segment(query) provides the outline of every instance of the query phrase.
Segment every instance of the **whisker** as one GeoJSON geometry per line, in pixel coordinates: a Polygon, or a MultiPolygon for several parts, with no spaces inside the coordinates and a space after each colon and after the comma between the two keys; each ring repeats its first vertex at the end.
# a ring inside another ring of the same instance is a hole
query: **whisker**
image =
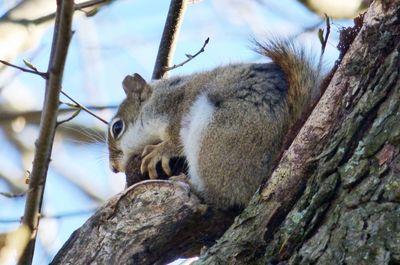
{"type": "Polygon", "coordinates": [[[63,126],[69,130],[76,132],[82,135],[83,135],[89,139],[89,141],[85,141],[74,139],[69,140],[72,142],[82,144],[80,143],[86,144],[90,143],[91,144],[103,144],[107,141],[105,141],[105,136],[104,134],[94,133],[94,132],[84,128],[78,128],[73,126],[69,126],[65,124],[63,126]]]}
{"type": "Polygon", "coordinates": [[[85,132],[87,136],[92,138],[96,140],[98,141],[96,142],[100,142],[104,143],[106,142],[106,138],[104,134],[102,133],[98,133],[95,131],[91,132],[87,129],[83,128],[81,128],[83,132],[84,131],[85,132]]]}
{"type": "Polygon", "coordinates": [[[96,155],[94,159],[95,163],[99,166],[103,166],[106,162],[108,165],[109,160],[108,156],[104,156],[103,154],[100,154],[96,155]]]}

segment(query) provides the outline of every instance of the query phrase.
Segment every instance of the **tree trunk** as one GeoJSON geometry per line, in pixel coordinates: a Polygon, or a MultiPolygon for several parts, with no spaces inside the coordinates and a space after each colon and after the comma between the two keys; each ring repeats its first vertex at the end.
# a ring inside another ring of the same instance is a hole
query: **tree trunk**
{"type": "MultiPolygon", "coordinates": [[[[336,111],[331,111],[334,117],[332,133],[323,138],[317,140],[326,143],[324,147],[315,158],[314,171],[302,174],[308,179],[306,187],[300,198],[296,199],[289,212],[282,217],[285,208],[281,207],[282,202],[278,200],[273,201],[264,195],[270,188],[269,182],[260,195],[253,198],[252,203],[217,243],[204,254],[196,264],[400,264],[400,180],[399,171],[400,115],[399,111],[400,97],[400,8],[399,1],[384,2],[374,1],[364,19],[364,24],[334,76],[322,100],[326,99],[327,94],[346,88],[346,92],[336,103],[337,97],[328,97],[336,106],[336,111]]],[[[317,105],[311,117],[321,114],[317,111],[325,110],[317,105]]],[[[296,176],[297,172],[286,171],[287,179],[296,176]]],[[[315,138],[311,130],[308,138],[315,138]]],[[[287,161],[281,159],[280,166],[287,161]]],[[[282,197],[283,203],[288,198],[282,197]]]]}
{"type": "MultiPolygon", "coordinates": [[[[195,264],[400,264],[400,65],[400,2],[394,1],[375,1],[368,10],[362,27],[335,74],[324,96],[266,184],[253,198],[250,204],[225,233],[214,245],[202,254],[195,264]]],[[[95,215],[82,227],[74,233],[57,255],[52,264],[105,264],[111,260],[116,264],[161,264],[180,256],[199,253],[199,247],[219,237],[232,219],[221,213],[213,212],[201,205],[194,195],[180,186],[177,182],[157,181],[135,185],[121,196],[115,198],[95,215]]]]}

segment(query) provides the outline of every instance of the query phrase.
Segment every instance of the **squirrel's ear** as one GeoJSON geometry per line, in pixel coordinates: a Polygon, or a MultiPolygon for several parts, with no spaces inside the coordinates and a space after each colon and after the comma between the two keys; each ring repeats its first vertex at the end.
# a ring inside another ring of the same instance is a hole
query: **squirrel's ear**
{"type": "Polygon", "coordinates": [[[135,73],[134,75],[129,75],[125,77],[122,83],[123,87],[124,90],[127,97],[133,96],[135,97],[139,97],[140,101],[144,101],[150,96],[152,92],[151,88],[146,82],[139,74],[135,73]]]}

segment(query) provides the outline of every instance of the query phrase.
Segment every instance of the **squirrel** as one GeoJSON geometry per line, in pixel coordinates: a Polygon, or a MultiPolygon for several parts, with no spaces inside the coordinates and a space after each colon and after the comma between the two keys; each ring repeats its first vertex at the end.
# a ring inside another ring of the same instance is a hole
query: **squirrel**
{"type": "Polygon", "coordinates": [[[109,125],[108,140],[110,166],[113,172],[124,172],[130,158],[141,156],[142,160],[140,169],[143,174],[148,173],[150,179],[158,178],[156,166],[160,161],[163,171],[170,177],[172,173],[169,162],[173,157],[185,157],[188,165],[187,181],[191,187],[206,203],[222,209],[245,206],[265,178],[271,173],[273,164],[283,150],[283,144],[290,127],[302,118],[303,114],[313,106],[319,95],[320,73],[314,67],[311,59],[305,55],[304,50],[295,46],[293,42],[282,40],[275,40],[263,44],[257,43],[257,51],[273,60],[267,63],[232,64],[201,73],[152,81],[149,85],[139,74],[129,75],[122,82],[126,97],[109,125]]]}

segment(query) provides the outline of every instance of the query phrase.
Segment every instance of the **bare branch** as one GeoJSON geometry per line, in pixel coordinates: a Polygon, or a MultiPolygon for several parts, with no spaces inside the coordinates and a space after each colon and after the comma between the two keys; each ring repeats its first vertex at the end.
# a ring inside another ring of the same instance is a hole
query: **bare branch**
{"type": "Polygon", "coordinates": [[[306,27],[304,27],[301,31],[294,34],[288,37],[289,40],[294,40],[296,39],[303,34],[313,32],[317,29],[323,25],[324,21],[323,18],[316,23],[310,26],[306,27]]]}
{"type": "Polygon", "coordinates": [[[178,64],[174,64],[173,66],[165,68],[164,71],[166,72],[175,69],[179,67],[181,67],[196,57],[201,53],[205,51],[205,47],[208,43],[209,42],[209,38],[207,38],[202,47],[198,52],[193,55],[187,54],[186,55],[188,59],[178,64]]]}
{"type": "MultiPolygon", "coordinates": [[[[26,120],[27,123],[39,123],[42,112],[41,110],[25,111],[11,111],[0,108],[0,124],[8,123],[13,120],[17,118],[22,117],[26,120]]],[[[92,111],[97,110],[114,109],[118,107],[117,105],[110,105],[98,106],[95,105],[91,106],[86,106],[86,108],[92,111]]],[[[64,109],[59,109],[59,114],[67,114],[76,111],[76,108],[62,108],[64,109]]],[[[78,108],[80,108],[79,105],[78,108]]]]}
{"type": "Polygon", "coordinates": [[[27,192],[28,191],[24,191],[22,192],[17,194],[9,192],[0,192],[0,195],[5,197],[8,198],[17,198],[25,196],[25,195],[27,192]]]}
{"type": "Polygon", "coordinates": [[[99,120],[105,124],[108,125],[108,122],[99,116],[97,115],[86,107],[75,100],[66,93],[65,92],[61,90],[61,93],[73,102],[80,108],[86,112],[99,120]]]}
{"type": "Polygon", "coordinates": [[[165,24],[162,36],[160,43],[155,65],[152,76],[152,79],[160,79],[164,77],[166,73],[166,69],[172,64],[172,60],[176,45],[177,38],[179,33],[187,3],[186,4],[187,0],[171,0],[167,18],[165,24]]]}
{"type": "Polygon", "coordinates": [[[51,54],[48,69],[48,78],[46,84],[46,92],[38,139],[36,145],[35,156],[29,183],[29,190],[26,200],[23,222],[30,229],[31,235],[31,239],[21,258],[18,263],[20,265],[31,265],[35,246],[36,236],[35,230],[38,226],[46,180],[47,173],[50,160],[56,125],[63,72],[67,54],[68,48],[72,34],[71,29],[74,6],[73,0],[64,0],[62,1],[57,1],[57,13],[51,54]]]}
{"type": "Polygon", "coordinates": [[[181,182],[161,180],[148,180],[134,185],[111,199],[108,203],[100,208],[84,225],[73,234],[57,254],[51,264],[67,264],[82,265],[91,263],[102,264],[139,264],[144,265],[149,264],[165,264],[179,257],[190,257],[198,254],[203,246],[211,244],[229,226],[233,219],[233,214],[225,212],[215,211],[200,203],[199,199],[190,191],[187,185],[181,182]],[[113,254],[109,254],[111,249],[113,254]]]}
{"type": "MultiPolygon", "coordinates": [[[[45,79],[48,79],[49,74],[47,73],[41,72],[37,70],[34,70],[34,68],[29,69],[17,66],[2,60],[0,60],[0,62],[6,65],[20,70],[24,72],[35,74],[40,76],[45,79]]],[[[94,113],[89,109],[68,95],[68,94],[61,90],[61,93],[74,103],[80,108],[86,112],[102,122],[107,125],[109,123],[103,119],[99,116],[94,113]]]]}
{"type": "Polygon", "coordinates": [[[330,18],[325,13],[326,29],[325,35],[322,34],[324,33],[323,29],[319,29],[318,34],[321,44],[321,58],[323,54],[324,54],[328,40],[330,33],[330,18]]]}
{"type": "Polygon", "coordinates": [[[80,112],[83,109],[79,108],[77,109],[76,109],[74,113],[69,117],[63,120],[59,121],[58,121],[56,126],[58,126],[62,124],[70,121],[76,117],[77,117],[80,112]]]}
{"type": "Polygon", "coordinates": [[[48,77],[48,73],[37,71],[39,70],[34,71],[36,70],[21,67],[10,63],[3,60],[0,60],[0,64],[1,63],[8,66],[18,69],[24,72],[35,74],[40,76],[45,79],[49,78],[48,77]]]}

